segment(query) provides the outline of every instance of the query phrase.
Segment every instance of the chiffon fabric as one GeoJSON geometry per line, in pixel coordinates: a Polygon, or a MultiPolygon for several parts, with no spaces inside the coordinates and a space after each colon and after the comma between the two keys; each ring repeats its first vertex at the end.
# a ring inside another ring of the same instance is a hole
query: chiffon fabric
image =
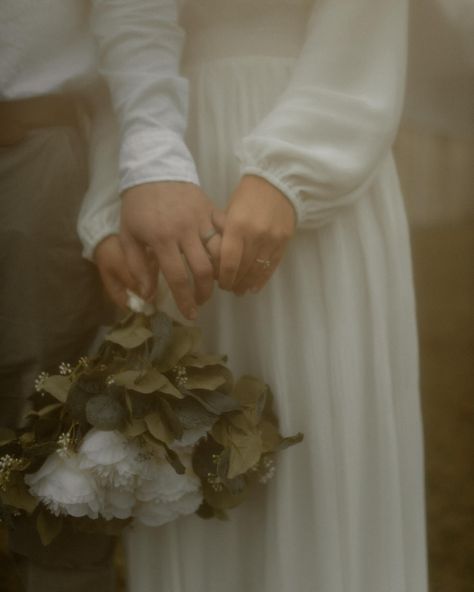
{"type": "Polygon", "coordinates": [[[416,328],[408,231],[402,199],[390,147],[397,129],[403,94],[406,32],[406,3],[402,0],[290,0],[189,0],[181,5],[181,19],[188,35],[183,67],[190,80],[189,143],[203,187],[222,209],[241,174],[256,174],[269,180],[291,200],[297,213],[298,228],[277,271],[261,293],[240,298],[217,290],[200,317],[209,350],[227,353],[234,372],[258,374],[272,386],[283,433],[305,432],[305,442],[280,454],[275,479],[241,507],[230,512],[229,522],[205,521],[193,515],[157,529],[135,526],[128,538],[130,592],[422,592],[426,590],[425,539],[422,441],[419,401],[416,328]]]}

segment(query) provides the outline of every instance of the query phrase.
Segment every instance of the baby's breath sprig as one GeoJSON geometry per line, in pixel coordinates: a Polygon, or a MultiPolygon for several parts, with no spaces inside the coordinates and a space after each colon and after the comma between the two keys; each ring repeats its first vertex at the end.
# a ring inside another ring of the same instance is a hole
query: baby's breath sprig
{"type": "Polygon", "coordinates": [[[36,392],[42,392],[43,390],[45,380],[50,376],[47,372],[41,372],[35,380],[34,385],[36,392]]]}
{"type": "Polygon", "coordinates": [[[178,365],[171,369],[178,387],[185,387],[187,383],[188,379],[187,372],[185,367],[180,365],[178,365]]]}
{"type": "Polygon", "coordinates": [[[64,362],[63,362],[59,365],[59,369],[60,375],[65,376],[67,376],[71,374],[73,370],[73,369],[70,363],[64,362]]]}
{"type": "Polygon", "coordinates": [[[20,471],[26,468],[25,460],[20,458],[15,457],[9,454],[4,454],[0,459],[0,491],[6,491],[8,485],[11,477],[12,472],[16,471],[20,471]]]}

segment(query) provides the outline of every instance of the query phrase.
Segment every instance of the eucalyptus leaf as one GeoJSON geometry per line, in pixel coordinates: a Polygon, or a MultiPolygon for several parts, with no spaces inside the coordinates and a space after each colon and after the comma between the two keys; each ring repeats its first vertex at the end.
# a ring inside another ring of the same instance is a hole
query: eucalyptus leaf
{"type": "Polygon", "coordinates": [[[224,418],[219,421],[212,429],[212,436],[224,447],[230,449],[229,468],[227,478],[232,479],[246,472],[257,464],[262,454],[263,448],[263,444],[261,435],[257,429],[250,423],[246,417],[241,414],[233,414],[232,419],[224,418]]]}
{"type": "Polygon", "coordinates": [[[42,510],[38,515],[36,522],[36,526],[42,543],[45,546],[49,545],[59,534],[61,532],[63,525],[63,519],[54,515],[46,510],[42,510]]]}
{"type": "Polygon", "coordinates": [[[160,410],[161,416],[163,420],[174,435],[175,439],[179,440],[183,434],[183,424],[179,415],[176,410],[186,400],[174,402],[173,407],[165,398],[161,398],[158,402],[158,406],[160,410]]]}
{"type": "Polygon", "coordinates": [[[123,404],[117,398],[113,398],[107,395],[99,395],[91,398],[86,405],[86,417],[88,422],[97,429],[109,431],[114,430],[119,430],[124,424],[127,416],[127,412],[123,404]]]}
{"type": "Polygon", "coordinates": [[[24,510],[30,514],[35,510],[39,503],[39,499],[33,496],[29,492],[21,474],[18,474],[11,477],[6,491],[0,491],[0,497],[3,503],[18,509],[24,510]]]}
{"type": "Polygon", "coordinates": [[[208,354],[196,353],[191,353],[193,354],[188,354],[182,358],[181,363],[183,366],[195,368],[204,368],[208,366],[224,365],[227,360],[227,356],[221,355],[208,354]]]}
{"type": "Polygon", "coordinates": [[[185,356],[195,351],[200,341],[201,334],[199,328],[195,327],[177,325],[173,327],[173,331],[168,344],[157,366],[163,372],[167,372],[180,363],[185,356]]]}
{"type": "Polygon", "coordinates": [[[106,340],[119,345],[125,349],[134,349],[142,345],[151,338],[153,337],[153,333],[146,325],[146,320],[140,315],[136,315],[130,319],[130,321],[123,326],[114,329],[106,335],[106,340]]]}
{"type": "Polygon", "coordinates": [[[173,333],[173,323],[171,318],[163,312],[159,311],[151,320],[151,330],[153,334],[153,345],[150,354],[150,358],[154,360],[160,360],[169,344],[173,333]]]}
{"type": "Polygon", "coordinates": [[[41,389],[54,397],[61,402],[65,403],[67,399],[69,391],[71,387],[71,381],[68,376],[56,375],[45,377],[42,383],[41,389]]]}
{"type": "Polygon", "coordinates": [[[216,391],[196,390],[194,391],[186,391],[186,394],[197,401],[209,411],[215,415],[219,415],[240,409],[240,403],[230,395],[216,391]]]}
{"type": "Polygon", "coordinates": [[[157,392],[163,392],[178,398],[182,398],[184,396],[179,390],[175,388],[166,376],[153,367],[144,372],[136,370],[127,370],[113,376],[115,383],[125,387],[130,390],[145,394],[149,394],[157,392]]]}
{"type": "Polygon", "coordinates": [[[175,438],[173,433],[164,422],[160,414],[155,412],[148,415],[144,418],[145,423],[148,430],[156,439],[167,444],[171,444],[175,438]]]}
{"type": "Polygon", "coordinates": [[[209,430],[214,424],[218,418],[216,414],[212,413],[194,399],[188,396],[186,399],[176,402],[173,406],[174,413],[184,430],[204,428],[209,430]]]}
{"type": "Polygon", "coordinates": [[[16,435],[14,431],[8,428],[2,427],[0,427],[0,446],[3,446],[12,442],[16,440],[16,435]]]}
{"type": "Polygon", "coordinates": [[[201,390],[207,390],[214,391],[227,382],[227,378],[221,366],[211,366],[203,368],[197,368],[187,369],[186,390],[192,390],[196,389],[201,390]]]}
{"type": "Polygon", "coordinates": [[[122,432],[127,438],[132,439],[140,435],[141,435],[147,431],[147,426],[144,419],[133,419],[128,423],[126,424],[124,428],[122,428],[122,432]]]}
{"type": "Polygon", "coordinates": [[[43,417],[50,414],[55,412],[63,408],[63,403],[54,403],[45,406],[37,410],[32,410],[27,413],[26,417],[43,417]]]}

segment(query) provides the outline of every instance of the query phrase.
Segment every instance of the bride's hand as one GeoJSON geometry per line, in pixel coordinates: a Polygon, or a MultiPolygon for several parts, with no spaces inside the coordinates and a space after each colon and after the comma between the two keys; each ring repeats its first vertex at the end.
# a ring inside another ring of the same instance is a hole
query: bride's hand
{"type": "Polygon", "coordinates": [[[221,288],[232,291],[240,295],[249,290],[256,293],[266,284],[282,259],[287,243],[294,233],[296,220],[295,211],[289,200],[275,187],[261,177],[249,175],[243,177],[232,196],[227,209],[224,228],[218,216],[213,217],[215,225],[223,234],[220,256],[219,277],[219,284],[221,288]]]}

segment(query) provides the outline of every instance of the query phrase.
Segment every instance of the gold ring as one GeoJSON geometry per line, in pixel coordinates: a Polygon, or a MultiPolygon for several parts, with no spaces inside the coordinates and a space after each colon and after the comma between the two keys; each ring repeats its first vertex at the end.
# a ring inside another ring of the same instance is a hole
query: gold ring
{"type": "Polygon", "coordinates": [[[264,270],[268,270],[271,268],[271,264],[272,265],[270,260],[257,258],[256,261],[260,266],[261,264],[264,270]]]}
{"type": "Polygon", "coordinates": [[[216,235],[219,234],[217,230],[214,228],[212,228],[203,235],[205,236],[201,236],[201,240],[204,246],[206,246],[209,241],[216,235]]]}

